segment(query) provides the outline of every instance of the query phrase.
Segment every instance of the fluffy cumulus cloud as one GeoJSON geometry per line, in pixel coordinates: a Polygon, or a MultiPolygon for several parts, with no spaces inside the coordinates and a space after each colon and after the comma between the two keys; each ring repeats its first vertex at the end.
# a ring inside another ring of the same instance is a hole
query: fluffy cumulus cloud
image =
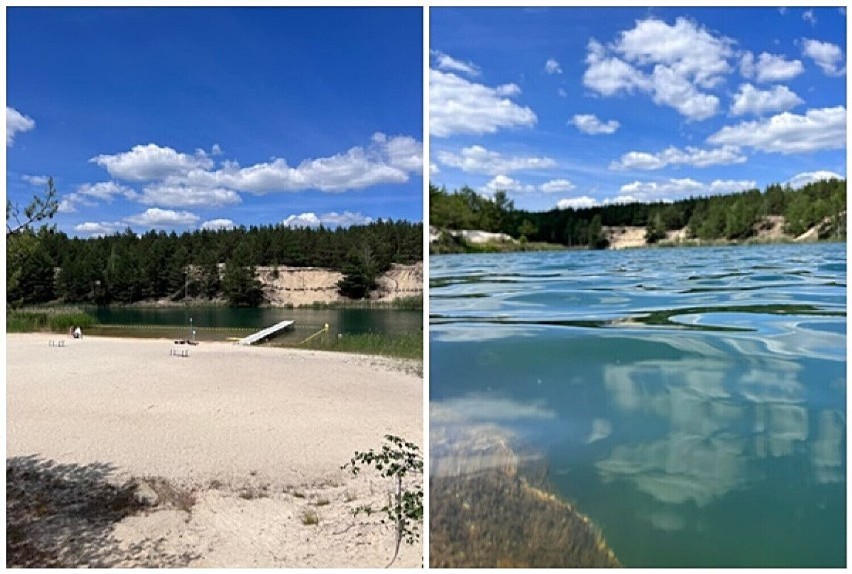
{"type": "Polygon", "coordinates": [[[811,152],[826,149],[843,149],[846,144],[846,110],[844,106],[812,109],[801,115],[785,112],[763,120],[751,121],[724,127],[706,140],[711,144],[750,147],[760,151],[786,154],[811,152]]]}
{"type": "Polygon", "coordinates": [[[564,179],[554,179],[541,184],[539,188],[543,193],[565,193],[574,189],[575,185],[570,180],[564,179]]]}
{"type": "Polygon", "coordinates": [[[75,231],[93,236],[102,236],[114,233],[123,228],[122,222],[85,222],[74,226],[75,231]]]}
{"type": "Polygon", "coordinates": [[[803,54],[807,57],[813,60],[816,65],[826,74],[830,76],[838,76],[846,74],[846,66],[841,66],[843,61],[843,52],[840,47],[834,44],[807,38],[803,40],[803,54]]]}
{"type": "Polygon", "coordinates": [[[663,181],[645,182],[636,181],[623,185],[620,189],[617,197],[609,201],[609,203],[646,202],[662,201],[667,202],[687,198],[691,196],[702,196],[734,193],[755,188],[756,182],[752,180],[715,180],[709,184],[700,182],[690,178],[681,179],[671,179],[663,181]]]}
{"type": "Polygon", "coordinates": [[[583,77],[584,86],[606,97],[622,93],[642,92],[650,95],[655,103],[671,107],[690,120],[708,119],[718,111],[719,98],[704,91],[720,84],[731,68],[728,59],[734,56],[733,41],[725,37],[716,36],[687,18],[678,18],[673,25],[657,19],[650,18],[636,22],[635,28],[622,32],[614,42],[607,46],[592,38],[587,47],[587,68],[583,77]]]}
{"type": "Polygon", "coordinates": [[[786,81],[793,78],[804,72],[804,68],[800,60],[786,60],[783,55],[775,55],[764,52],[760,54],[756,60],[751,52],[747,52],[742,55],[740,62],[740,70],[742,75],[749,79],[754,78],[758,83],[786,81]]]}
{"type": "Polygon", "coordinates": [[[200,229],[207,230],[212,230],[231,229],[235,227],[234,221],[224,218],[220,218],[203,222],[200,226],[200,229]]]}
{"type": "Polygon", "coordinates": [[[319,190],[326,192],[340,192],[365,188],[377,185],[407,182],[412,175],[419,175],[422,171],[422,144],[410,136],[389,136],[376,132],[367,147],[356,146],[345,152],[327,157],[303,160],[298,166],[291,166],[281,158],[244,167],[235,162],[224,162],[218,170],[202,150],[190,155],[153,144],[134,147],[131,151],[110,156],[102,155],[90,160],[104,167],[115,177],[129,181],[152,181],[141,197],[143,203],[175,207],[202,205],[227,205],[239,202],[238,192],[261,194],[279,191],[319,190]]]}
{"type": "Polygon", "coordinates": [[[366,225],[372,222],[372,218],[359,213],[346,211],[342,213],[332,212],[318,215],[312,212],[302,213],[298,215],[291,215],[282,221],[282,225],[289,227],[319,227],[320,225],[331,228],[344,227],[349,227],[355,225],[366,225]]]}
{"type": "Polygon", "coordinates": [[[129,199],[134,199],[137,195],[135,191],[128,187],[117,183],[113,181],[105,181],[107,182],[89,183],[78,186],[74,195],[77,197],[81,196],[109,203],[113,201],[115,197],[120,196],[129,199]]]}
{"type": "Polygon", "coordinates": [[[561,199],[557,202],[557,208],[562,209],[580,209],[593,207],[598,205],[598,201],[591,197],[583,195],[578,197],[561,199]]]}
{"type": "Polygon", "coordinates": [[[65,195],[60,201],[58,208],[60,213],[67,213],[76,212],[79,206],[86,206],[90,207],[95,206],[102,202],[111,203],[118,197],[130,200],[138,199],[139,194],[132,189],[128,187],[113,181],[105,181],[107,182],[88,183],[78,186],[74,192],[65,195]]]}
{"type": "Polygon", "coordinates": [[[844,176],[834,172],[826,170],[819,170],[817,171],[800,173],[791,178],[787,183],[791,188],[796,189],[800,188],[810,183],[822,180],[833,179],[844,179],[844,176]]]}
{"type": "Polygon", "coordinates": [[[158,208],[150,208],[142,213],[127,217],[123,220],[130,224],[150,228],[165,228],[184,227],[194,225],[199,220],[198,216],[190,212],[184,211],[166,210],[158,208]]]}
{"type": "Polygon", "coordinates": [[[588,67],[583,76],[583,85],[604,96],[612,96],[622,92],[631,93],[635,91],[650,91],[652,87],[651,80],[636,68],[617,57],[609,56],[607,48],[595,39],[590,39],[587,48],[588,52],[586,60],[588,67]]]}
{"type": "Polygon", "coordinates": [[[749,114],[756,115],[762,115],[773,112],[786,111],[804,102],[798,95],[785,86],[778,85],[768,90],[761,90],[747,83],[742,85],[734,96],[730,110],[732,115],[736,116],[749,114]]]}
{"type": "Polygon", "coordinates": [[[31,118],[22,114],[15,109],[7,106],[6,109],[6,143],[7,147],[12,147],[14,143],[14,139],[16,134],[34,129],[35,125],[35,121],[31,118]]]}
{"type": "Polygon", "coordinates": [[[737,146],[726,145],[715,149],[704,149],[688,146],[684,150],[674,147],[670,147],[660,152],[654,154],[645,152],[632,151],[625,154],[617,161],[611,164],[609,168],[618,170],[627,169],[652,170],[660,169],[672,165],[687,165],[700,168],[715,165],[735,164],[745,162],[747,158],[742,154],[737,146]]]}
{"type": "Polygon", "coordinates": [[[546,73],[551,75],[556,74],[561,74],[563,73],[560,65],[558,61],[554,58],[550,58],[546,61],[544,69],[546,73]]]}
{"type": "Polygon", "coordinates": [[[552,158],[544,157],[520,156],[507,156],[478,145],[474,145],[462,149],[459,154],[443,150],[436,152],[436,158],[441,164],[460,169],[465,172],[485,174],[493,176],[518,171],[542,169],[554,167],[557,163],[552,158]]]}
{"type": "Polygon", "coordinates": [[[537,117],[531,109],[515,103],[511,98],[520,95],[520,88],[515,84],[507,84],[491,87],[469,81],[455,74],[432,69],[430,73],[430,134],[437,137],[447,137],[457,134],[479,134],[494,133],[501,129],[517,127],[531,127],[537,122],[537,117]]]}
{"type": "Polygon", "coordinates": [[[105,168],[114,178],[129,181],[146,181],[159,180],[171,176],[184,175],[195,169],[211,169],[214,164],[201,149],[193,155],[178,152],[170,147],[162,147],[153,143],[134,146],[130,151],[112,155],[103,154],[90,159],[90,161],[105,168]]]}
{"type": "Polygon", "coordinates": [[[464,62],[456,59],[438,50],[432,49],[430,53],[434,60],[434,64],[437,69],[453,72],[460,72],[472,76],[477,76],[481,73],[478,67],[471,62],[464,62]]]}
{"type": "Polygon", "coordinates": [[[603,122],[593,114],[576,114],[569,123],[574,126],[579,130],[587,134],[593,135],[606,134],[613,134],[620,127],[620,123],[615,120],[610,120],[603,122]]]}
{"type": "Polygon", "coordinates": [[[536,190],[535,186],[528,184],[524,184],[517,180],[504,175],[497,175],[480,189],[484,194],[491,195],[498,191],[504,191],[508,193],[530,193],[536,190]]]}
{"type": "Polygon", "coordinates": [[[145,205],[172,207],[218,207],[237,204],[241,202],[239,194],[232,190],[217,187],[209,188],[178,185],[153,184],[145,187],[142,193],[138,198],[139,202],[145,205]]]}

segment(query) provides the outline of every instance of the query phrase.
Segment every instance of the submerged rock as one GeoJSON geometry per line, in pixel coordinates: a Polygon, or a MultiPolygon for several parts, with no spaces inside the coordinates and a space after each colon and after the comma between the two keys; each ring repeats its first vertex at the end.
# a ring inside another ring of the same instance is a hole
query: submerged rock
{"type": "Polygon", "coordinates": [[[508,567],[616,567],[621,565],[598,529],[570,504],[551,492],[545,479],[545,468],[541,457],[532,453],[520,454],[510,445],[511,438],[493,426],[438,429],[432,447],[430,489],[430,566],[435,568],[508,567]]]}

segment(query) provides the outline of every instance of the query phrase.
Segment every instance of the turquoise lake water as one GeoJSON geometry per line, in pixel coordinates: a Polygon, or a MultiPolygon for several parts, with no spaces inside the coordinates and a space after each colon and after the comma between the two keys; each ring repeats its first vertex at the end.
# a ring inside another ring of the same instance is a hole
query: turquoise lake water
{"type": "Polygon", "coordinates": [[[257,308],[201,307],[89,307],[84,309],[94,316],[98,323],[107,326],[102,328],[96,327],[90,330],[91,334],[109,335],[117,332],[117,327],[123,325],[146,326],[145,330],[133,329],[127,331],[143,336],[147,333],[152,336],[189,337],[190,319],[196,330],[196,338],[203,340],[223,340],[230,336],[244,336],[249,333],[285,320],[295,320],[295,325],[274,338],[277,342],[299,341],[322,328],[328,322],[332,334],[354,334],[373,333],[390,334],[416,332],[422,330],[422,312],[390,309],[335,309],[325,310],[264,307],[257,308]]]}
{"type": "Polygon", "coordinates": [[[494,428],[546,460],[551,487],[592,519],[625,567],[846,566],[846,245],[820,244],[439,256],[430,258],[430,415],[433,432],[450,424],[494,428]]]}

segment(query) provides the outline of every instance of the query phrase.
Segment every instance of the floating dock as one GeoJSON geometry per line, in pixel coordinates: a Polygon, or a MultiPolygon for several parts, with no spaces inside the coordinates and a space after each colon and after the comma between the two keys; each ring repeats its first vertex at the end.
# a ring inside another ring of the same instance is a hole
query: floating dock
{"type": "Polygon", "coordinates": [[[291,320],[285,320],[250,335],[239,340],[237,344],[244,345],[251,345],[263,340],[280,331],[294,324],[295,321],[291,320]]]}

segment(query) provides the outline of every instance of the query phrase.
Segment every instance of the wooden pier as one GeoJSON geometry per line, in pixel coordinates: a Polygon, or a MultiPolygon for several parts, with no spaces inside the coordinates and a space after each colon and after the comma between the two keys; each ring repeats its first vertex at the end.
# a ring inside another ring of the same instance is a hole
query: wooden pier
{"type": "Polygon", "coordinates": [[[294,324],[295,321],[291,320],[285,320],[250,335],[239,340],[237,344],[244,345],[251,345],[263,340],[280,331],[294,324]]]}

